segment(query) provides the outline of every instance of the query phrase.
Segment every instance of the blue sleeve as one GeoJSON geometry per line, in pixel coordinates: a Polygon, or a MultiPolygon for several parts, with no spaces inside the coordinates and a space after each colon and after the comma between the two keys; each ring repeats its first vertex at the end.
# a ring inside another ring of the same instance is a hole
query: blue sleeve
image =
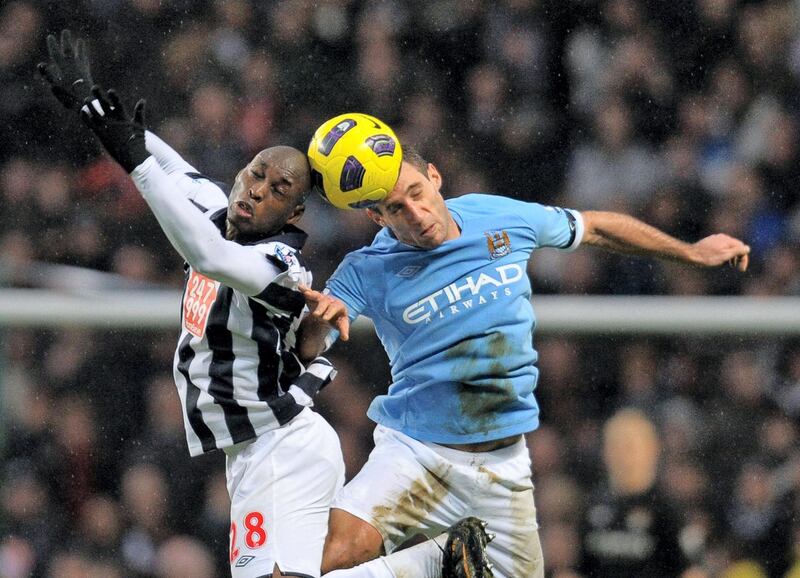
{"type": "Polygon", "coordinates": [[[535,235],[537,248],[550,247],[571,251],[579,246],[583,236],[583,218],[579,212],[571,209],[564,209],[559,207],[542,205],[537,203],[521,203],[523,207],[520,213],[533,230],[535,235]]]}
{"type": "Polygon", "coordinates": [[[487,218],[498,227],[522,221],[531,234],[535,248],[552,247],[569,251],[576,249],[580,244],[583,237],[584,227],[582,215],[575,210],[522,201],[499,195],[470,194],[448,201],[448,206],[458,212],[464,211],[464,215],[472,217],[487,218]]]}
{"type": "Polygon", "coordinates": [[[362,266],[363,262],[362,258],[352,253],[347,255],[339,266],[329,279],[326,285],[326,292],[343,301],[348,309],[348,315],[351,322],[360,314],[366,310],[368,306],[362,281],[367,278],[362,266]]]}

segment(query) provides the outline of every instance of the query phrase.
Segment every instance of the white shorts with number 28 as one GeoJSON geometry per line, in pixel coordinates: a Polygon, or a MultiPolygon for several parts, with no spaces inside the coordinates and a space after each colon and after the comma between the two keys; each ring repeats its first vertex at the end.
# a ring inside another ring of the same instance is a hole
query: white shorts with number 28
{"type": "Polygon", "coordinates": [[[344,483],[344,466],[339,439],[332,427],[318,414],[306,408],[287,425],[267,432],[255,439],[226,449],[226,469],[228,490],[231,500],[230,564],[233,578],[253,578],[270,575],[277,564],[284,576],[319,577],[323,550],[332,499],[344,483]]]}

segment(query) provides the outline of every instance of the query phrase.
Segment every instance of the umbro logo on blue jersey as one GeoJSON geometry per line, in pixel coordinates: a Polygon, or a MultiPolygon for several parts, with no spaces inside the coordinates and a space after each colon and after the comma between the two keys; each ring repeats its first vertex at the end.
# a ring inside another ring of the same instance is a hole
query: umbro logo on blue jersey
{"type": "Polygon", "coordinates": [[[418,272],[423,268],[417,265],[410,265],[403,268],[395,274],[396,276],[404,278],[409,278],[414,276],[418,272]]]}
{"type": "Polygon", "coordinates": [[[511,245],[509,237],[506,231],[502,230],[496,230],[483,232],[487,239],[488,248],[491,259],[496,259],[507,255],[511,253],[511,245]]]}

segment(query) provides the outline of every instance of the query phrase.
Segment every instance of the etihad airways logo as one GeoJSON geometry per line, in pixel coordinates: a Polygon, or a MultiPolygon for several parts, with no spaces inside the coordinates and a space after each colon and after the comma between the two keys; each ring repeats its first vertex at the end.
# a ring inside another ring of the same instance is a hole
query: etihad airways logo
{"type": "Polygon", "coordinates": [[[457,314],[464,310],[469,309],[497,299],[502,295],[511,296],[511,289],[506,286],[521,280],[524,276],[524,271],[521,265],[515,263],[495,267],[495,275],[482,272],[476,279],[469,275],[461,281],[450,284],[406,308],[403,313],[403,318],[406,323],[413,324],[424,322],[430,322],[434,316],[443,318],[446,313],[457,314]],[[490,287],[494,289],[481,293],[482,288],[490,287]]]}

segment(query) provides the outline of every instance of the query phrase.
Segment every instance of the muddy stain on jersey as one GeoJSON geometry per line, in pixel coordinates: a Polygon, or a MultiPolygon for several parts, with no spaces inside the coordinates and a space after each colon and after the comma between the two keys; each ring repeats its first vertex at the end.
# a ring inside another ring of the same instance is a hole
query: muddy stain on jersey
{"type": "Polygon", "coordinates": [[[452,367],[451,379],[460,384],[458,393],[461,413],[477,425],[477,431],[488,432],[495,428],[497,414],[516,401],[518,397],[511,380],[507,378],[508,369],[503,360],[515,350],[515,346],[504,333],[495,332],[483,337],[461,341],[447,351],[447,357],[459,361],[452,367]]]}
{"type": "Polygon", "coordinates": [[[450,470],[449,466],[436,473],[427,470],[422,477],[413,481],[410,487],[401,493],[387,505],[376,505],[372,511],[372,517],[376,527],[384,529],[394,541],[402,542],[419,529],[423,520],[427,519],[429,515],[444,499],[450,492],[449,484],[446,478],[450,470]]]}

